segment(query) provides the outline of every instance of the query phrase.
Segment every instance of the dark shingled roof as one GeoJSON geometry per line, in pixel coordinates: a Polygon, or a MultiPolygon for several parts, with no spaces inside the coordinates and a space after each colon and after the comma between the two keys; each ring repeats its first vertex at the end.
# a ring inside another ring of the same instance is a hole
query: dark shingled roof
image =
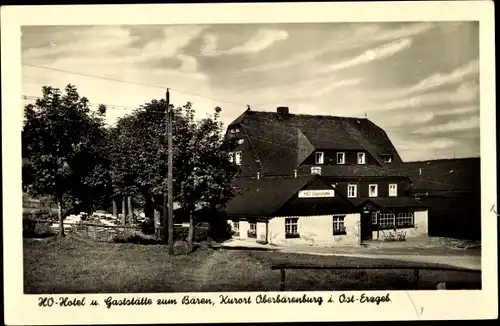
{"type": "MultiPolygon", "coordinates": [[[[326,177],[383,177],[404,178],[408,178],[402,173],[395,173],[389,170],[384,169],[380,167],[361,165],[322,165],[321,168],[322,174],[326,177]]],[[[297,170],[299,174],[304,174],[311,173],[311,168],[314,165],[303,165],[299,167],[298,166],[297,170]]]]}
{"type": "Polygon", "coordinates": [[[446,159],[410,162],[404,163],[401,172],[409,176],[412,181],[412,191],[417,192],[454,191],[458,191],[462,190],[476,192],[480,192],[480,157],[474,158],[446,159]],[[420,175],[420,168],[422,173],[420,175]]]}
{"type": "Polygon", "coordinates": [[[359,207],[369,202],[370,202],[377,206],[384,208],[407,208],[405,207],[414,208],[427,208],[428,205],[411,197],[381,197],[379,198],[362,198],[350,199],[355,205],[359,207]]]}
{"type": "Polygon", "coordinates": [[[231,216],[237,216],[241,215],[248,216],[257,216],[262,217],[271,215],[279,209],[289,199],[302,188],[316,177],[315,175],[304,175],[306,176],[290,177],[263,177],[259,179],[253,178],[238,178],[233,181],[233,185],[238,189],[239,193],[231,200],[226,204],[226,213],[231,216]]]}
{"type": "Polygon", "coordinates": [[[230,124],[230,126],[241,126],[243,134],[251,144],[254,152],[262,165],[262,172],[266,175],[280,174],[285,175],[290,173],[306,159],[315,149],[331,150],[365,150],[381,164],[385,167],[401,167],[402,161],[394,146],[384,131],[368,119],[347,117],[296,114],[281,115],[275,112],[267,112],[247,110],[230,124]],[[382,163],[381,153],[392,154],[393,158],[392,163],[382,163]]]}

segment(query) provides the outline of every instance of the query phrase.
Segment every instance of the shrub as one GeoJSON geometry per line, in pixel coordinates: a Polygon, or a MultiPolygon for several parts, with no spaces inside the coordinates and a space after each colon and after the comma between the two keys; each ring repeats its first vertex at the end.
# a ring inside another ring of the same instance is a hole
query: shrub
{"type": "MultiPolygon", "coordinates": [[[[194,230],[194,233],[193,242],[199,242],[206,241],[208,237],[208,230],[206,227],[202,227],[196,226],[194,230]]],[[[185,227],[174,227],[174,240],[186,240],[188,236],[189,228],[185,227]]]]}
{"type": "Polygon", "coordinates": [[[193,247],[186,241],[176,241],[174,244],[174,254],[179,255],[186,255],[192,252],[193,251],[193,247]]]}
{"type": "Polygon", "coordinates": [[[222,241],[230,239],[234,235],[239,235],[239,232],[232,231],[231,225],[227,223],[227,218],[219,215],[214,215],[216,216],[211,216],[209,222],[210,228],[208,231],[208,236],[213,239],[217,241],[222,241]]]}
{"type": "Polygon", "coordinates": [[[398,231],[390,232],[390,231],[385,233],[384,241],[388,242],[401,241],[406,241],[406,232],[404,231],[398,231]]]}
{"type": "Polygon", "coordinates": [[[155,227],[154,220],[150,218],[146,218],[140,225],[141,230],[144,234],[149,235],[155,234],[155,227]]]}
{"type": "Polygon", "coordinates": [[[51,228],[49,223],[41,223],[29,218],[23,218],[23,237],[30,238],[39,238],[53,236],[55,235],[55,233],[51,228]]]}

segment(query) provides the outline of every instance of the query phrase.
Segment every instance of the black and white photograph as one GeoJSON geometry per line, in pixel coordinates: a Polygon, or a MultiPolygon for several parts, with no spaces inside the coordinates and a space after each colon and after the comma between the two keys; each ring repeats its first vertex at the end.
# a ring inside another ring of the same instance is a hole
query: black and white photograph
{"type": "MultiPolygon", "coordinates": [[[[73,307],[89,315],[94,301],[104,313],[119,309],[148,309],[180,305],[185,309],[224,309],[237,306],[257,312],[279,304],[281,311],[316,309],[367,309],[374,314],[385,305],[404,304],[412,318],[425,318],[424,303],[416,304],[408,294],[475,298],[496,282],[496,204],[494,128],[494,104],[484,102],[483,89],[494,99],[493,79],[484,75],[483,49],[481,18],[347,20],[337,13],[332,21],[280,21],[283,13],[273,6],[277,21],[184,22],[155,19],[139,23],[135,20],[107,23],[97,17],[95,24],[78,15],[72,23],[60,24],[55,22],[20,24],[16,37],[19,91],[9,95],[18,106],[2,107],[3,122],[8,115],[11,138],[3,142],[4,161],[12,147],[11,165],[3,165],[3,177],[17,179],[11,185],[13,212],[4,215],[4,228],[19,244],[19,255],[11,258],[21,264],[20,295],[32,298],[32,309],[73,307]],[[485,277],[485,259],[495,266],[489,266],[485,277]],[[485,258],[485,247],[495,255],[485,258]],[[7,166],[17,166],[11,176],[7,166]],[[405,303],[395,303],[399,294],[405,303]]],[[[4,84],[4,52],[2,48],[2,88],[4,84]]],[[[196,4],[181,12],[196,12],[196,4]]],[[[2,22],[2,44],[7,33],[2,22]]]]}

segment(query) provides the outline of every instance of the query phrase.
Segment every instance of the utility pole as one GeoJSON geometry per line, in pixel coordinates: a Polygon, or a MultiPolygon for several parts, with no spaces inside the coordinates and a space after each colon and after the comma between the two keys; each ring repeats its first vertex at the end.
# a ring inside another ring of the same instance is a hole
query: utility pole
{"type": "Polygon", "coordinates": [[[166,96],[166,132],[168,147],[168,158],[167,181],[167,191],[164,196],[164,200],[163,233],[164,237],[167,242],[168,250],[169,254],[173,254],[173,246],[174,242],[173,235],[174,234],[173,229],[173,175],[172,171],[173,167],[173,156],[172,133],[172,112],[170,108],[170,97],[169,90],[167,87],[166,96]]]}

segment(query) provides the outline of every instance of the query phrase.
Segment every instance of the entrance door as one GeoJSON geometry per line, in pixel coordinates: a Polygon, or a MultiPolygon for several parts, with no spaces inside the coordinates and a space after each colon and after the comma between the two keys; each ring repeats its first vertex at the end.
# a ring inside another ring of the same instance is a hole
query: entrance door
{"type": "Polygon", "coordinates": [[[371,213],[369,210],[367,213],[363,212],[361,215],[361,239],[364,240],[372,240],[372,228],[371,213]]]}

